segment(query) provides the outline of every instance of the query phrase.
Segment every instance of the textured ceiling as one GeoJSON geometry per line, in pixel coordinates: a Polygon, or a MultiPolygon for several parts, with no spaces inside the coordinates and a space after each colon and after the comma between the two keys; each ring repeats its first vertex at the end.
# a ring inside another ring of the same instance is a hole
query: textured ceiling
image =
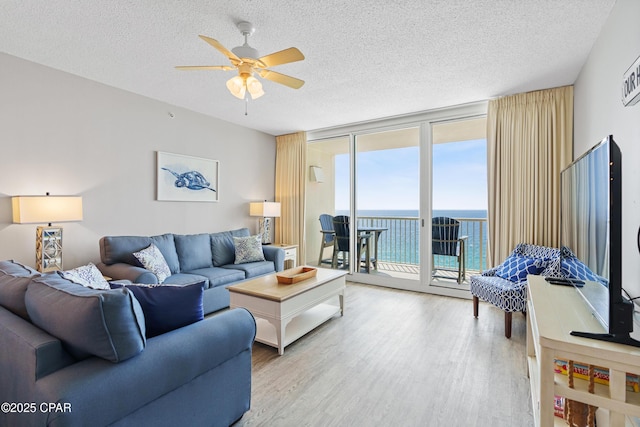
{"type": "Polygon", "coordinates": [[[616,0],[326,0],[321,2],[302,0],[90,0],[0,0],[0,50],[5,53],[274,135],[303,130],[312,130],[483,100],[503,95],[570,84],[574,82],[616,0]],[[252,22],[257,30],[248,43],[263,55],[294,46],[305,54],[305,61],[278,66],[272,69],[307,81],[299,91],[264,80],[265,97],[249,102],[249,115],[244,115],[245,103],[229,94],[224,83],[235,74],[231,71],[177,71],[175,65],[228,65],[227,58],[197,37],[200,33],[216,39],[229,49],[244,43],[235,23],[244,20],[252,22]]]}

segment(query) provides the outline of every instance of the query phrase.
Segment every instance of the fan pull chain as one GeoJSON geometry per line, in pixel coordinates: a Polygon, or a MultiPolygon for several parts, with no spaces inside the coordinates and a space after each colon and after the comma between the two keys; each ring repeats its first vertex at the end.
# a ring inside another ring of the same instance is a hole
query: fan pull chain
{"type": "Polygon", "coordinates": [[[245,97],[245,116],[249,115],[248,114],[248,97],[245,97]]]}

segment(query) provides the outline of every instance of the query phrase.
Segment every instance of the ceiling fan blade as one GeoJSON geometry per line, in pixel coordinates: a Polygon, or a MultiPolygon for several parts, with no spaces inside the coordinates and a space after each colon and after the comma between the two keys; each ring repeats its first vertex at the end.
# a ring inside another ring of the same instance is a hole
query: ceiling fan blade
{"type": "Polygon", "coordinates": [[[212,46],[229,58],[231,60],[240,61],[240,58],[239,58],[231,51],[226,48],[216,40],[209,37],[203,35],[199,35],[199,37],[212,46]]]}
{"type": "Polygon", "coordinates": [[[262,70],[258,69],[256,71],[261,77],[274,82],[296,89],[298,89],[303,86],[305,82],[302,80],[289,76],[269,70],[262,70]]]}
{"type": "Polygon", "coordinates": [[[182,70],[223,70],[227,71],[230,70],[234,70],[235,68],[231,66],[177,66],[174,68],[182,70]]]}
{"type": "Polygon", "coordinates": [[[305,59],[304,55],[295,47],[292,47],[287,49],[264,56],[258,59],[260,61],[265,64],[265,68],[288,63],[299,61],[305,59]]]}

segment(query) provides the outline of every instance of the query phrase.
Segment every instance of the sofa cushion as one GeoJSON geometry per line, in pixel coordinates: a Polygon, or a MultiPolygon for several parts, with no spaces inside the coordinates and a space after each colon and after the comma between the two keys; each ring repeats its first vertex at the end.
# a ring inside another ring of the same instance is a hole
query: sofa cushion
{"type": "Polygon", "coordinates": [[[262,243],[260,234],[255,236],[243,237],[233,237],[235,249],[235,259],[234,264],[241,264],[251,262],[256,262],[265,260],[262,248],[262,243]]]}
{"type": "Polygon", "coordinates": [[[62,341],[69,352],[77,359],[82,359],[92,355],[114,362],[120,362],[139,354],[144,348],[146,343],[144,314],[139,303],[132,293],[124,289],[106,290],[98,290],[87,288],[67,280],[52,272],[33,279],[28,287],[25,298],[27,310],[31,319],[34,324],[62,341]]]}
{"type": "Polygon", "coordinates": [[[204,281],[183,285],[120,284],[113,283],[111,288],[125,287],[133,293],[140,304],[144,313],[146,329],[146,336],[150,338],[196,322],[203,319],[203,301],[204,281]]]}
{"type": "Polygon", "coordinates": [[[209,234],[196,234],[194,235],[174,235],[176,249],[180,263],[181,269],[184,272],[202,268],[213,267],[210,239],[209,234]]]}
{"type": "Polygon", "coordinates": [[[258,276],[275,272],[275,267],[273,261],[263,261],[259,262],[256,262],[240,264],[232,264],[224,266],[222,268],[231,269],[235,269],[240,270],[244,272],[245,278],[250,278],[258,276]]]}
{"type": "Polygon", "coordinates": [[[150,237],[142,236],[106,236],[100,239],[100,251],[101,261],[107,265],[111,265],[117,263],[124,263],[136,266],[142,266],[133,253],[141,250],[147,247],[152,243],[156,245],[164,257],[170,270],[174,274],[179,272],[179,264],[172,233],[150,237]]]}
{"type": "Polygon", "coordinates": [[[204,289],[207,289],[209,287],[208,278],[203,275],[197,274],[192,274],[188,272],[184,272],[182,273],[174,274],[167,278],[164,283],[166,285],[183,285],[190,284],[196,282],[204,282],[204,289]]]}
{"type": "Polygon", "coordinates": [[[189,273],[207,277],[209,284],[209,288],[217,287],[245,279],[245,273],[239,269],[229,269],[217,267],[209,267],[211,268],[200,269],[192,271],[189,273]]]}
{"type": "Polygon", "coordinates": [[[152,242],[156,245],[164,257],[167,264],[172,274],[178,273],[180,270],[180,265],[177,253],[173,234],[164,234],[162,235],[157,235],[151,237],[152,242]]]}
{"type": "Polygon", "coordinates": [[[546,262],[542,260],[527,257],[516,254],[512,254],[497,268],[496,275],[511,282],[520,283],[526,280],[528,274],[538,274],[546,267],[546,262]]]}
{"type": "Polygon", "coordinates": [[[156,275],[159,283],[163,283],[167,277],[171,275],[170,269],[164,257],[158,248],[153,243],[146,248],[133,254],[143,267],[156,275]]]}
{"type": "Polygon", "coordinates": [[[25,303],[25,295],[28,285],[31,281],[32,277],[36,277],[39,273],[31,268],[11,260],[0,261],[0,304],[13,313],[29,321],[29,317],[25,303]]]}
{"type": "Polygon", "coordinates": [[[211,242],[211,246],[213,261],[213,265],[216,267],[220,267],[229,264],[233,264],[235,260],[235,247],[233,237],[247,237],[251,235],[247,228],[242,228],[240,229],[210,234],[211,242]]]}
{"type": "Polygon", "coordinates": [[[60,272],[61,276],[68,280],[86,287],[96,289],[110,289],[109,283],[104,278],[100,270],[92,263],[70,270],[60,272]]]}
{"type": "Polygon", "coordinates": [[[230,232],[222,232],[216,233],[210,235],[213,264],[216,268],[220,266],[233,263],[235,259],[235,248],[233,242],[233,237],[230,232]]]}

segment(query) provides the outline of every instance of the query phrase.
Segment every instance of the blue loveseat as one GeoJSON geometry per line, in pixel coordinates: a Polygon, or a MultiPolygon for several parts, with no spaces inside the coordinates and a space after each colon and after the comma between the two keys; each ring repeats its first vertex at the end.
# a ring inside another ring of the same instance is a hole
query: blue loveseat
{"type": "Polygon", "coordinates": [[[265,261],[260,261],[236,264],[234,237],[249,237],[251,232],[246,228],[209,234],[205,233],[191,235],[165,234],[151,237],[137,236],[105,236],[99,241],[101,261],[97,266],[104,275],[116,280],[126,279],[135,283],[158,284],[158,277],[153,273],[142,266],[133,253],[148,247],[151,243],[155,244],[163,255],[172,274],[164,280],[163,284],[182,285],[205,280],[205,290],[203,299],[204,313],[207,314],[228,307],[229,301],[228,285],[258,276],[284,270],[284,249],[272,246],[262,246],[265,261]]]}
{"type": "Polygon", "coordinates": [[[12,261],[0,261],[0,403],[5,402],[0,413],[0,426],[178,426],[230,426],[249,409],[251,392],[251,353],[256,328],[254,318],[244,309],[227,310],[207,317],[203,320],[151,338],[145,338],[144,319],[136,298],[126,289],[92,290],[65,279],[57,272],[42,274],[12,261]]]}

